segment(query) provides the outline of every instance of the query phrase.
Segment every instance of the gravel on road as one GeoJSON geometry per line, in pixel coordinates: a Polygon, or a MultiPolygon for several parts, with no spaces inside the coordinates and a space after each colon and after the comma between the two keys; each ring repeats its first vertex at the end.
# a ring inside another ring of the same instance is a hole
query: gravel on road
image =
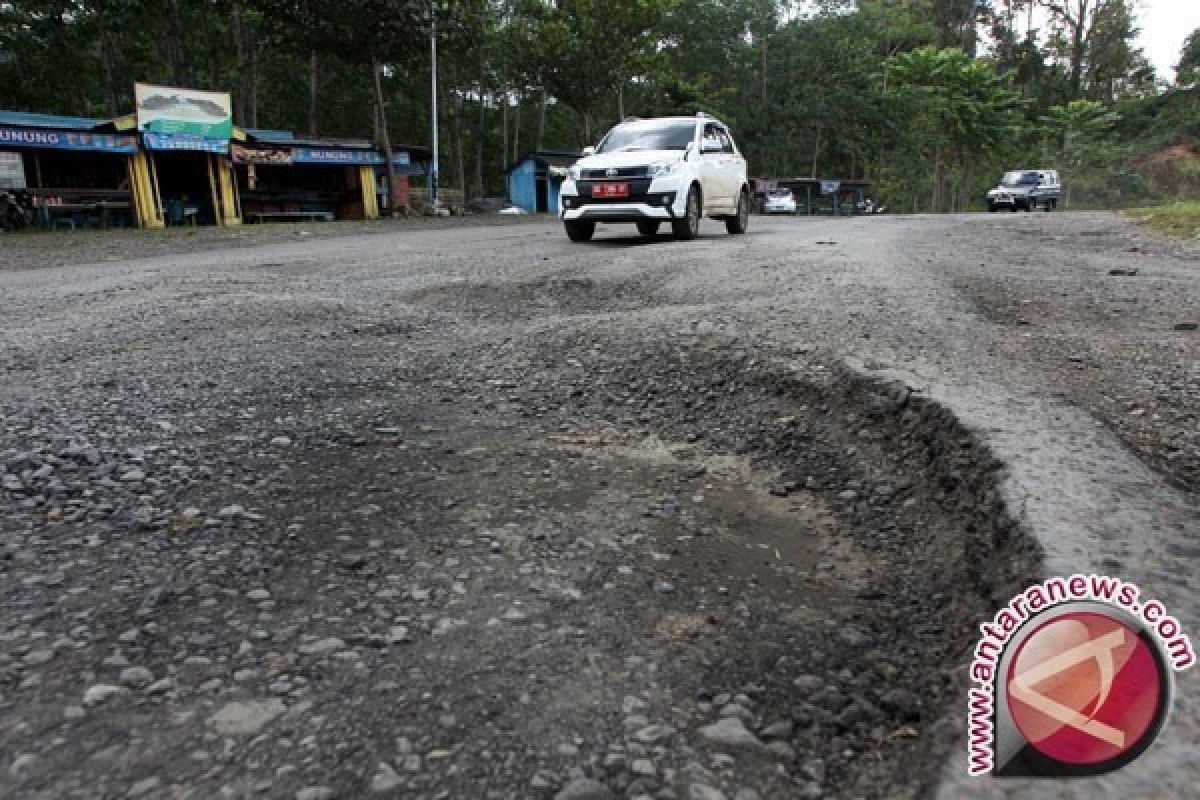
{"type": "MultiPolygon", "coordinates": [[[[1195,627],[1198,425],[1195,253],[1143,235],[1111,214],[753,220],[750,235],[730,238],[709,222],[697,242],[648,241],[603,227],[592,245],[569,245],[558,226],[537,221],[358,231],[197,234],[196,247],[148,246],[132,231],[87,246],[33,238],[2,252],[0,367],[0,791],[5,797],[834,798],[1021,796],[1029,786],[966,779],[960,756],[966,664],[978,623],[1046,570],[1091,569],[1136,580],[1195,627]]],[[[1195,673],[1182,674],[1172,723],[1150,754],[1113,777],[1038,788],[1049,796],[1178,796],[1200,778],[1191,747],[1200,729],[1195,673]]]]}

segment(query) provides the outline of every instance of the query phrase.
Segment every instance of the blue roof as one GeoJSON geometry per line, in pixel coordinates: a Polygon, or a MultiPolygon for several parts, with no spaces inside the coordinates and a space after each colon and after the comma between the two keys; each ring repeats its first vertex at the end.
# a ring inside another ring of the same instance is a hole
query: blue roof
{"type": "Polygon", "coordinates": [[[245,133],[257,140],[268,142],[289,142],[294,140],[295,136],[291,131],[266,129],[255,129],[245,128],[245,133]]]}
{"type": "Polygon", "coordinates": [[[40,114],[25,112],[0,110],[0,124],[14,126],[74,130],[93,130],[107,124],[110,120],[40,114]]]}

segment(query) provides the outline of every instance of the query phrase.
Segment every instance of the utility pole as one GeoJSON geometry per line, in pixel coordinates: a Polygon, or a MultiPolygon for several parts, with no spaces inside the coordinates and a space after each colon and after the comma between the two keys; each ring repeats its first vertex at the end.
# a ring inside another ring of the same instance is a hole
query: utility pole
{"type": "Polygon", "coordinates": [[[436,16],[436,4],[431,0],[430,5],[430,37],[431,59],[431,115],[432,157],[430,177],[430,202],[436,214],[439,207],[438,184],[439,143],[438,132],[438,96],[437,73],[436,16]]]}

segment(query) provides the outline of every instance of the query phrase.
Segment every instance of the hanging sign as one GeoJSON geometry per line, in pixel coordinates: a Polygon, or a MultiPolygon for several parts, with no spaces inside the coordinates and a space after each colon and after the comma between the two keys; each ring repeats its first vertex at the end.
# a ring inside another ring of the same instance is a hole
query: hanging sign
{"type": "MultiPolygon", "coordinates": [[[[292,160],[296,163],[323,164],[380,165],[385,163],[382,154],[376,149],[352,149],[305,147],[294,147],[292,151],[292,160]]],[[[394,152],[393,157],[393,164],[407,165],[410,160],[408,152],[394,152]]]]}
{"type": "Polygon", "coordinates": [[[28,147],[54,149],[94,151],[129,154],[136,151],[135,137],[115,134],[49,130],[40,130],[0,126],[0,146],[28,147]]]}
{"type": "Polygon", "coordinates": [[[229,151],[229,141],[224,139],[214,139],[184,134],[164,134],[145,132],[143,136],[143,141],[147,149],[156,150],[198,151],[224,154],[229,151]]]}
{"type": "Polygon", "coordinates": [[[287,165],[293,163],[293,153],[291,147],[279,147],[267,145],[245,145],[237,143],[232,143],[230,150],[233,161],[240,164],[287,165]]]}
{"type": "Polygon", "coordinates": [[[821,180],[821,193],[826,195],[835,194],[839,191],[841,182],[836,180],[821,180]]]}
{"type": "Polygon", "coordinates": [[[135,84],[136,109],[138,130],[147,133],[178,135],[228,141],[232,136],[233,129],[231,97],[229,93],[203,91],[143,84],[135,84]]]}

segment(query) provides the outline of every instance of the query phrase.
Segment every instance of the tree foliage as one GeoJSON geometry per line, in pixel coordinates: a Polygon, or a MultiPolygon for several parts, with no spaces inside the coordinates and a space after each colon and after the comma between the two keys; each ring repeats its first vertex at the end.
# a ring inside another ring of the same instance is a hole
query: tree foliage
{"type": "MultiPolygon", "coordinates": [[[[1125,151],[1103,143],[1136,137],[1159,144],[1179,143],[1200,129],[1195,86],[1200,80],[1200,33],[1191,36],[1181,56],[1176,87],[1163,88],[1137,47],[1133,0],[579,0],[0,0],[0,108],[110,117],[131,111],[134,81],[231,91],[238,124],[332,136],[386,137],[398,144],[429,144],[431,122],[429,36],[435,22],[439,44],[439,116],[444,180],[472,194],[503,192],[503,171],[520,152],[536,147],[576,147],[593,142],[621,116],[709,111],[731,123],[756,175],[870,178],[894,207],[943,210],[975,204],[1000,170],[1038,164],[1060,167],[1068,184],[1084,187],[1121,179],[1125,151]],[[1109,133],[1095,141],[1080,133],[1053,135],[1054,126],[1077,125],[1081,100],[1121,114],[1109,133]]],[[[1102,196],[1087,188],[1077,199],[1102,196]]]]}

